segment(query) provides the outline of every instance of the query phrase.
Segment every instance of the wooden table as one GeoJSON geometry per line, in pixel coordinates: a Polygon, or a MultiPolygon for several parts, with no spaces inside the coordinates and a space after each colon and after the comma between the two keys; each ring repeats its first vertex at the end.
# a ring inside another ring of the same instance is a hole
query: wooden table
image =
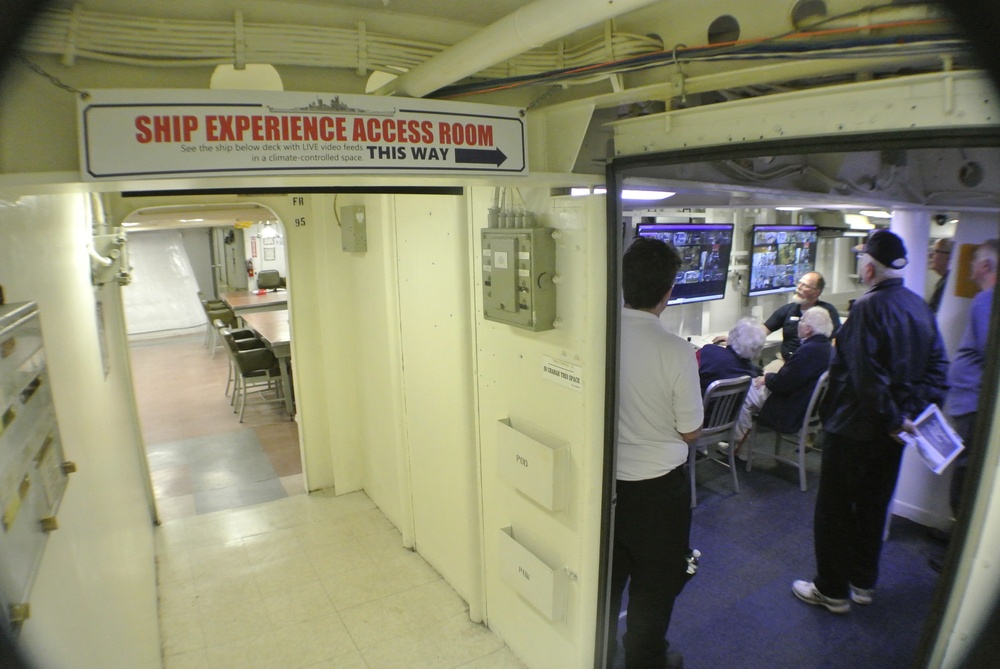
{"type": "Polygon", "coordinates": [[[240,317],[248,313],[282,310],[287,310],[288,294],[286,290],[281,289],[274,291],[268,291],[261,295],[256,291],[240,291],[228,292],[221,295],[221,299],[240,317]]]}
{"type": "Polygon", "coordinates": [[[289,312],[286,308],[268,311],[244,312],[240,314],[244,321],[245,325],[257,333],[266,347],[278,358],[286,409],[290,415],[294,415],[294,409],[292,388],[288,376],[288,367],[291,358],[290,343],[290,331],[288,321],[289,312]]]}

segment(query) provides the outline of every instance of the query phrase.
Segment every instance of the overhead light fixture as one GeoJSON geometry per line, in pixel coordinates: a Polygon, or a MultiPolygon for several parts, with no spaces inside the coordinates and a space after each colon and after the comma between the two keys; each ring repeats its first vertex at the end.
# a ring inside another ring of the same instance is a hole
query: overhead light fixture
{"type": "Polygon", "coordinates": [[[798,211],[804,208],[800,206],[780,206],[774,208],[778,211],[786,211],[791,212],[798,211]]]}
{"type": "Polygon", "coordinates": [[[871,218],[890,219],[892,218],[892,214],[883,210],[862,210],[858,214],[871,218]]]}
{"type": "Polygon", "coordinates": [[[621,192],[621,199],[626,200],[651,201],[656,200],[660,200],[672,197],[676,193],[667,191],[646,190],[624,189],[621,192]]]}
{"type": "Polygon", "coordinates": [[[126,221],[121,223],[122,227],[132,227],[140,225],[140,223],[138,222],[134,222],[126,221]]]}
{"type": "Polygon", "coordinates": [[[870,222],[866,216],[855,214],[844,214],[844,220],[848,225],[851,230],[873,230],[876,226],[870,222]]]}
{"type": "MultiPolygon", "coordinates": [[[[676,194],[674,192],[653,190],[627,189],[621,190],[621,199],[625,200],[644,201],[652,201],[666,199],[676,194]]],[[[570,196],[605,195],[608,190],[602,186],[597,186],[592,188],[582,187],[574,187],[569,189],[570,196]]]]}
{"type": "Polygon", "coordinates": [[[272,238],[276,238],[281,237],[279,233],[276,226],[274,226],[269,222],[265,222],[257,236],[263,239],[272,238]]]}

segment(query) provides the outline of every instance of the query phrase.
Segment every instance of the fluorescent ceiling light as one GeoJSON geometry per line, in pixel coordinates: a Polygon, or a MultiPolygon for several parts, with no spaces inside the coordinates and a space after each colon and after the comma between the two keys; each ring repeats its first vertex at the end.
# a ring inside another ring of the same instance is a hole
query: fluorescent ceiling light
{"type": "Polygon", "coordinates": [[[122,227],[132,227],[140,225],[140,223],[136,222],[127,222],[127,221],[122,223],[122,227]]]}
{"type": "Polygon", "coordinates": [[[866,216],[855,214],[844,214],[844,221],[847,223],[851,230],[871,230],[875,228],[874,224],[871,223],[866,216]]]}
{"type": "Polygon", "coordinates": [[[778,211],[798,211],[803,209],[803,207],[797,206],[780,206],[774,208],[778,211]]]}
{"type": "Polygon", "coordinates": [[[870,218],[875,218],[888,219],[892,218],[892,214],[888,212],[880,210],[863,210],[859,212],[861,216],[866,216],[870,218]]]}
{"type": "Polygon", "coordinates": [[[626,200],[644,200],[648,201],[665,199],[674,196],[675,192],[647,190],[624,189],[621,193],[621,199],[626,200]]]}
{"type": "Polygon", "coordinates": [[[606,188],[598,186],[593,188],[581,187],[574,187],[570,189],[570,196],[602,195],[606,194],[606,188]]]}

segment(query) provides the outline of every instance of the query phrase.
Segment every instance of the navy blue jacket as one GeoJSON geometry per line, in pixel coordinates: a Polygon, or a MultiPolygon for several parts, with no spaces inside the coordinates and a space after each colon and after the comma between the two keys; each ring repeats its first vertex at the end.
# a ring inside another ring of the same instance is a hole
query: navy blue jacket
{"type": "Polygon", "coordinates": [[[903,279],[887,279],[877,284],[855,302],[848,319],[838,331],[833,362],[830,371],[830,388],[821,409],[825,431],[860,441],[866,441],[895,432],[906,418],[914,418],[930,403],[940,404],[947,390],[946,377],[948,362],[934,315],[922,298],[903,286],[903,279]]]}
{"type": "Polygon", "coordinates": [[[731,347],[709,344],[699,349],[696,355],[699,363],[699,372],[702,396],[704,396],[707,387],[716,380],[727,379],[748,375],[754,377],[759,375],[759,369],[748,359],[739,357],[731,347]]]}
{"type": "MultiPolygon", "coordinates": [[[[774,332],[781,328],[783,333],[781,348],[782,359],[788,360],[800,346],[797,327],[802,314],[802,306],[795,302],[789,302],[776,310],[764,323],[765,328],[770,332],[774,332]]],[[[832,336],[836,337],[841,324],[838,311],[832,304],[818,300],[815,306],[825,308],[828,312],[834,327],[832,336]]]]}
{"type": "Polygon", "coordinates": [[[829,368],[833,351],[830,338],[821,334],[816,334],[801,342],[800,346],[777,373],[769,373],[765,375],[765,385],[771,392],[761,409],[757,419],[760,424],[781,432],[795,432],[800,429],[815,385],[821,375],[829,368]]]}

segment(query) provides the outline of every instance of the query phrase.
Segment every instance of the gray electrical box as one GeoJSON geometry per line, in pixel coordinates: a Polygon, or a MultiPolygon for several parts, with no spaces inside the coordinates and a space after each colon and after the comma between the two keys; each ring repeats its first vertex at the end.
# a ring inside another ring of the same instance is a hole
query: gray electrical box
{"type": "Polygon", "coordinates": [[[367,252],[366,221],[365,208],[362,204],[354,206],[345,206],[340,208],[340,217],[342,240],[342,250],[346,252],[367,252]]]}
{"type": "Polygon", "coordinates": [[[555,259],[555,242],[552,236],[553,230],[545,228],[486,228],[481,231],[483,270],[483,290],[484,318],[533,331],[552,330],[556,314],[555,259]]]}

